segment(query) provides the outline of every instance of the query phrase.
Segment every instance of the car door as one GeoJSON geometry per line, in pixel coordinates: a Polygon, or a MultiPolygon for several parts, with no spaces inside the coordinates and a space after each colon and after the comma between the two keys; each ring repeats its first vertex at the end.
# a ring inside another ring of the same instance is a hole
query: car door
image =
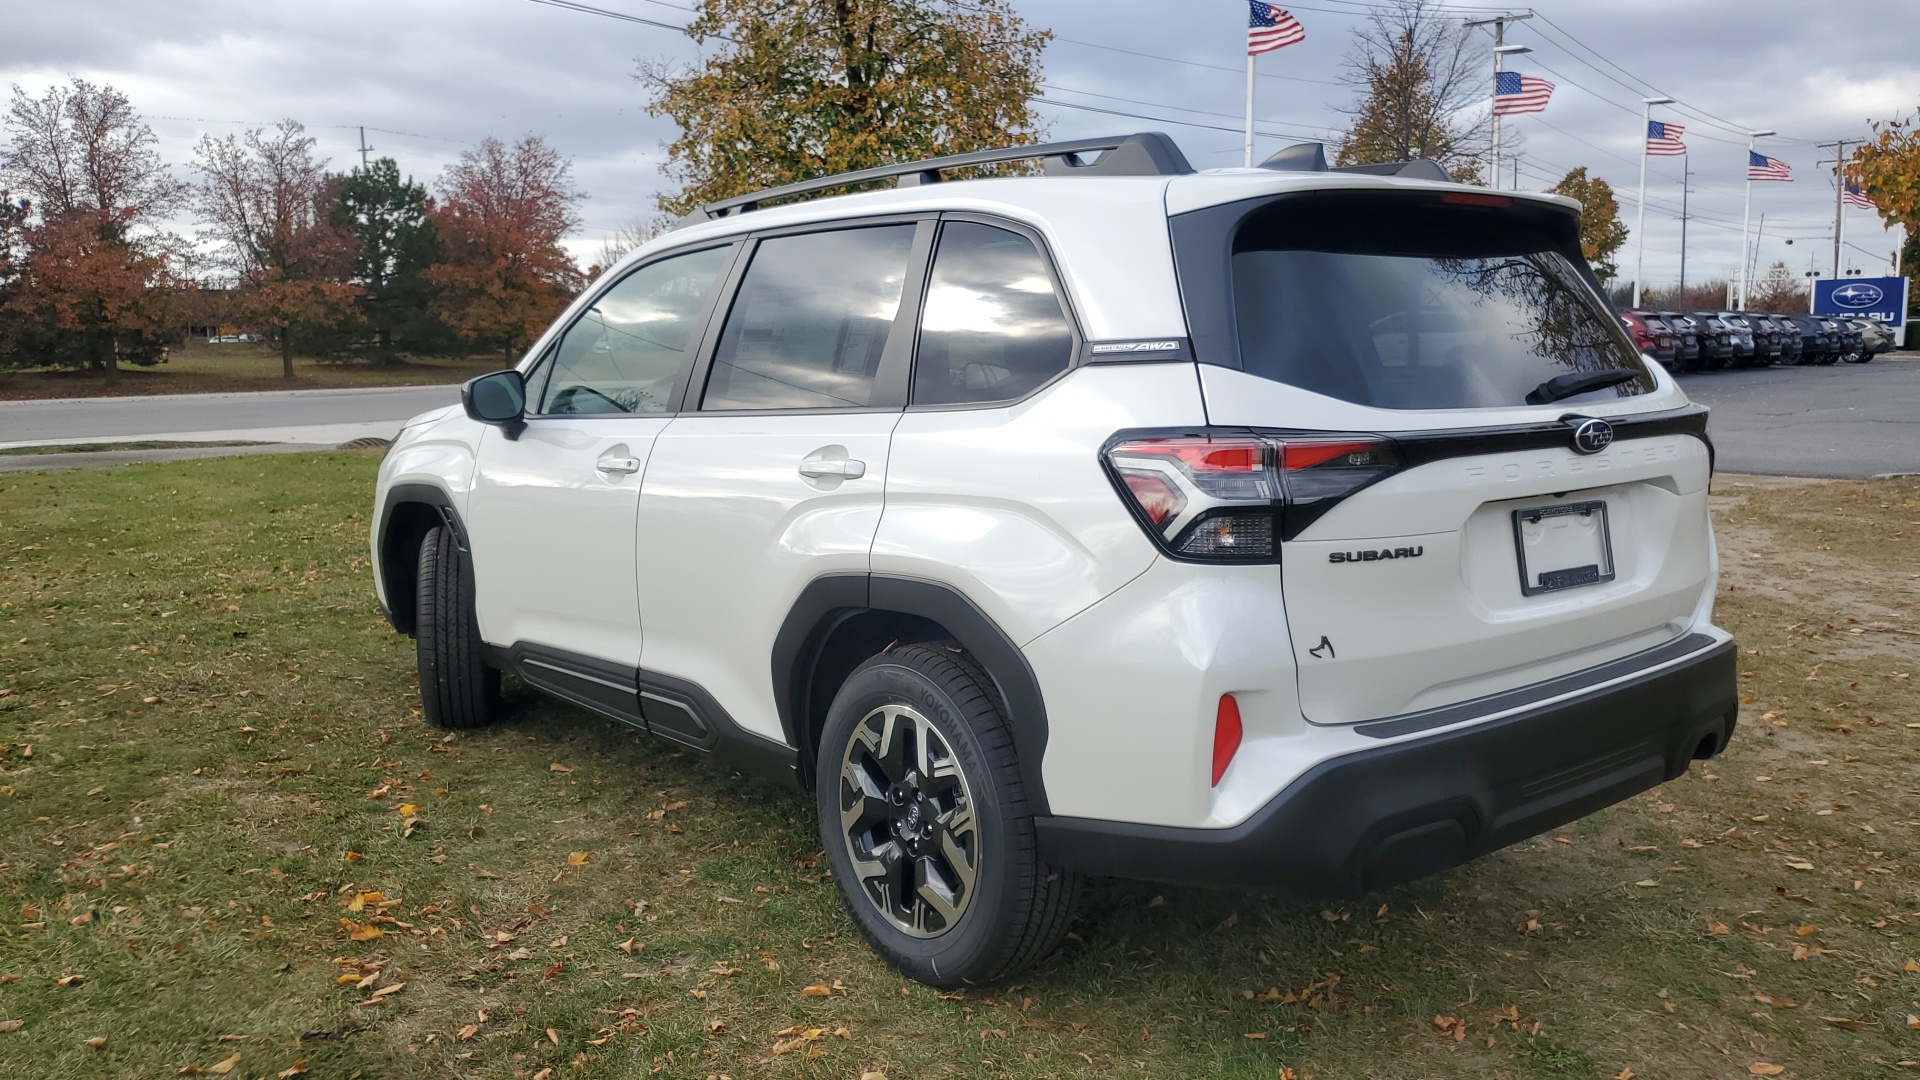
{"type": "Polygon", "coordinates": [[[695,745],[711,745],[714,707],[751,733],[785,742],[775,704],[770,658],[779,626],[802,588],[821,574],[866,571],[881,511],[891,434],[904,405],[913,321],[933,230],[932,220],[891,219],[758,236],[741,260],[727,314],[710,333],[712,345],[684,412],[667,425],[655,444],[640,504],[638,581],[648,627],[642,654],[643,679],[654,680],[645,705],[650,730],[695,745]]]}
{"type": "Polygon", "coordinates": [[[527,419],[519,431],[489,428],[480,445],[467,513],[480,629],[485,642],[539,654],[532,664],[557,679],[556,692],[607,711],[634,712],[633,691],[614,684],[630,684],[641,653],[641,621],[635,570],[635,528],[641,482],[655,440],[677,407],[737,246],[724,244],[666,255],[641,265],[606,287],[555,341],[529,377],[527,419]]]}

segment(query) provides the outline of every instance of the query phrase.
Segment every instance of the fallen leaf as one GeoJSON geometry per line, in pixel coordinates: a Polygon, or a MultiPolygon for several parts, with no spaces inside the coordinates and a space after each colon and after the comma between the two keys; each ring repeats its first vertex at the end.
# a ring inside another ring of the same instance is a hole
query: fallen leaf
{"type": "Polygon", "coordinates": [[[360,942],[371,941],[381,938],[384,933],[380,928],[371,924],[358,924],[344,918],[339,921],[346,930],[350,940],[360,942]]]}
{"type": "Polygon", "coordinates": [[[84,982],[86,975],[79,973],[73,973],[56,979],[55,987],[66,988],[84,982]]]}
{"type": "Polygon", "coordinates": [[[1265,1032],[1251,1032],[1242,1034],[1244,1039],[1253,1040],[1266,1040],[1269,1034],[1265,1032]]]}
{"type": "Polygon", "coordinates": [[[1651,878],[1646,878],[1632,883],[1636,886],[1646,888],[1657,887],[1658,883],[1657,879],[1651,878]]]}
{"type": "Polygon", "coordinates": [[[1841,1017],[1824,1016],[1820,1018],[1825,1022],[1836,1027],[1851,1031],[1862,1030],[1862,1022],[1856,1019],[1841,1017]]]}
{"type": "Polygon", "coordinates": [[[815,984],[804,987],[802,991],[803,995],[811,997],[827,997],[831,996],[832,992],[831,988],[824,984],[815,984]]]}
{"type": "Polygon", "coordinates": [[[0,1033],[9,1033],[21,1030],[25,1022],[17,1019],[9,1019],[11,1020],[0,1021],[0,1033]]]}
{"type": "Polygon", "coordinates": [[[571,767],[561,763],[555,762],[550,764],[549,768],[551,772],[565,774],[574,771],[571,767]]]}
{"type": "Polygon", "coordinates": [[[1725,924],[1708,918],[1707,923],[1707,930],[1710,935],[1717,936],[1730,934],[1730,928],[1725,924]]]}
{"type": "Polygon", "coordinates": [[[1906,1025],[1909,1030],[1920,1030],[1920,1015],[1910,1014],[1907,1017],[1906,1025]]]}
{"type": "Polygon", "coordinates": [[[470,1023],[460,1028],[456,1035],[456,1041],[466,1041],[472,1038],[479,1030],[479,1025],[470,1023]]]}
{"type": "Polygon", "coordinates": [[[369,1000],[377,1000],[400,991],[407,985],[404,981],[394,983],[374,990],[370,996],[369,1000]]]}
{"type": "Polygon", "coordinates": [[[559,1046],[559,1041],[557,1031],[550,1027],[545,1029],[545,1033],[552,1045],[559,1046]]]}
{"type": "Polygon", "coordinates": [[[642,948],[633,938],[630,938],[618,944],[615,947],[626,954],[630,955],[642,948]]]}
{"type": "Polygon", "coordinates": [[[1812,924],[1802,924],[1794,928],[1794,931],[1797,936],[1806,936],[1818,932],[1820,928],[1816,925],[1812,924]]]}
{"type": "Polygon", "coordinates": [[[1633,1080],[1634,1074],[1632,1068],[1624,1068],[1616,1076],[1613,1080],[1633,1080]]]}
{"type": "Polygon", "coordinates": [[[228,1058],[214,1065],[206,1067],[203,1071],[216,1075],[224,1075],[231,1072],[238,1064],[242,1056],[240,1052],[236,1052],[228,1058]]]}
{"type": "Polygon", "coordinates": [[[568,854],[566,862],[570,866],[583,866],[587,864],[589,857],[589,853],[585,851],[573,851],[568,854]]]}
{"type": "Polygon", "coordinates": [[[1800,961],[1819,956],[1829,955],[1829,951],[1822,948],[1800,944],[1795,944],[1792,949],[1791,960],[1800,961]]]}
{"type": "Polygon", "coordinates": [[[531,1080],[551,1080],[553,1073],[552,1067],[548,1067],[540,1070],[534,1074],[531,1080]]]}
{"type": "Polygon", "coordinates": [[[1920,973],[1920,961],[1912,960],[1907,960],[1904,965],[1903,970],[1908,973],[1920,973]]]}
{"type": "Polygon", "coordinates": [[[395,808],[395,812],[403,816],[412,816],[420,813],[421,807],[416,804],[410,803],[404,803],[395,808]]]}
{"type": "Polygon", "coordinates": [[[107,1040],[103,1037],[92,1037],[84,1040],[84,1045],[90,1049],[97,1050],[104,1046],[107,1040]]]}
{"type": "Polygon", "coordinates": [[[1786,1072],[1785,1067],[1780,1065],[1766,1062],[1753,1062],[1748,1067],[1749,1073],[1756,1076],[1776,1076],[1786,1072]]]}
{"type": "Polygon", "coordinates": [[[298,1059],[289,1067],[276,1074],[277,1080],[290,1080],[307,1072],[307,1059],[298,1059]]]}
{"type": "Polygon", "coordinates": [[[1810,871],[1814,869],[1814,865],[1808,861],[1800,859],[1790,859],[1785,861],[1785,865],[1793,869],[1803,871],[1810,871]]]}

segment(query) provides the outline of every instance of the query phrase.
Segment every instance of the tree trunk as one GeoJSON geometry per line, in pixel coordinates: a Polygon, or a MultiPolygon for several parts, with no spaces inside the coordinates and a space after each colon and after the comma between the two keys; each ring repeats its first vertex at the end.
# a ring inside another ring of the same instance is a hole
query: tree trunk
{"type": "Polygon", "coordinates": [[[295,378],[293,363],[293,346],[291,337],[290,328],[284,328],[280,334],[283,369],[282,375],[285,381],[292,382],[295,378]]]}

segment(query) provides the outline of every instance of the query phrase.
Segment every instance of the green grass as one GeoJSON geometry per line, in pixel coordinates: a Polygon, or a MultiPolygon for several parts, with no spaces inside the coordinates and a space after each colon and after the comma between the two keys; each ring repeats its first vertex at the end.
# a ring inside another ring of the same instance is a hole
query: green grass
{"type": "Polygon", "coordinates": [[[83,453],[162,449],[221,448],[228,447],[266,445],[258,442],[238,441],[209,441],[205,442],[137,440],[135,441],[74,444],[56,444],[0,448],[0,456],[15,456],[66,453],[83,453]]]}
{"type": "Polygon", "coordinates": [[[871,957],[841,913],[803,795],[736,777],[589,714],[547,703],[500,727],[448,739],[418,719],[410,642],[386,628],[370,595],[365,532],[375,452],[235,458],[0,477],[0,1028],[0,1077],[159,1077],[240,1057],[231,1077],[269,1077],[302,1063],[311,1077],[764,1077],[953,1076],[1344,1077],[1746,1077],[1753,1062],[1779,1063],[1800,1078],[1911,1075],[1896,1063],[1920,1059],[1920,973],[1914,837],[1920,730],[1913,690],[1920,569],[1912,554],[1920,485],[1898,482],[1729,491],[1717,520],[1729,563],[1721,619],[1741,635],[1748,715],[1730,753],[1658,791],[1440,877],[1334,906],[1100,880],[1064,950],[1012,985],[947,996],[905,982],[871,957]],[[1907,530],[1857,557],[1852,544],[1907,530]],[[354,942],[347,922],[382,934],[354,942]]]}
{"type": "Polygon", "coordinates": [[[166,363],[151,366],[121,365],[119,380],[110,382],[103,373],[58,369],[0,370],[0,400],[393,386],[453,383],[512,365],[500,355],[419,358],[379,369],[363,362],[337,363],[296,355],[294,381],[283,379],[281,359],[275,347],[259,344],[189,342],[173,350],[166,363]]]}

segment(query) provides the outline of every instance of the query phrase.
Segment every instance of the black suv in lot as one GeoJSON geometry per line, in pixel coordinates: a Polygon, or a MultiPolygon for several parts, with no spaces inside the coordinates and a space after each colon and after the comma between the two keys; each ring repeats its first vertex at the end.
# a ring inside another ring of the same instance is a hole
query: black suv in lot
{"type": "Polygon", "coordinates": [[[1752,328],[1727,316],[1727,313],[1712,311],[1698,311],[1691,313],[1696,322],[1713,325],[1722,329],[1727,337],[1727,364],[1737,368],[1751,367],[1755,364],[1756,348],[1752,328]]]}
{"type": "Polygon", "coordinates": [[[1797,363],[1804,365],[1830,365],[1838,359],[1838,353],[1835,349],[1836,337],[1829,321],[1810,314],[1797,314],[1786,318],[1799,332],[1801,348],[1797,363]]]}
{"type": "Polygon", "coordinates": [[[1690,319],[1677,312],[1643,312],[1650,323],[1657,322],[1664,325],[1672,332],[1674,341],[1671,369],[1682,374],[1700,370],[1702,358],[1701,332],[1690,319]]]}

